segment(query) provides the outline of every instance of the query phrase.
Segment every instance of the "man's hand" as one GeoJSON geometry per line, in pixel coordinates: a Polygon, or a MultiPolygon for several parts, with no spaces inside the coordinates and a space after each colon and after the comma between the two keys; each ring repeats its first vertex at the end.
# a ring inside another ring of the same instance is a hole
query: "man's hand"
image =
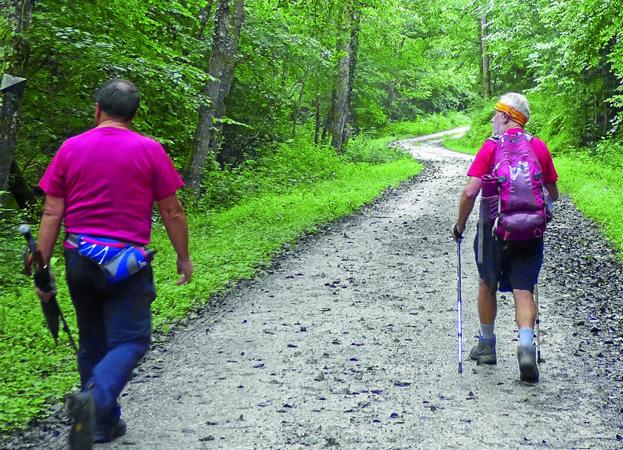
{"type": "Polygon", "coordinates": [[[191,262],[189,259],[184,261],[178,259],[177,264],[177,273],[182,275],[180,279],[177,281],[177,285],[182,285],[186,284],[190,282],[192,278],[193,267],[191,262]]]}
{"type": "Polygon", "coordinates": [[[50,282],[51,290],[47,292],[42,291],[37,287],[35,287],[35,291],[41,302],[47,303],[57,292],[56,286],[56,282],[54,274],[50,269],[50,282]]]}
{"type": "Polygon", "coordinates": [[[465,230],[465,226],[460,226],[458,223],[453,226],[452,231],[452,235],[453,239],[457,242],[461,241],[463,238],[463,233],[465,230]]]}

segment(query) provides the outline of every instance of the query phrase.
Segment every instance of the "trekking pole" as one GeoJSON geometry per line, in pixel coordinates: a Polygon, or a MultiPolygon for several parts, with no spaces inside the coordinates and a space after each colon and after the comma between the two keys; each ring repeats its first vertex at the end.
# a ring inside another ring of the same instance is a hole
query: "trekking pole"
{"type": "Polygon", "coordinates": [[[462,294],[461,277],[462,273],[461,264],[461,248],[462,236],[457,241],[457,262],[457,299],[456,318],[457,338],[458,342],[457,346],[458,368],[458,373],[463,374],[463,360],[462,323],[462,294]]]}
{"type": "Polygon", "coordinates": [[[538,289],[538,284],[535,284],[534,291],[534,297],[536,309],[535,328],[536,340],[536,344],[537,364],[542,362],[541,356],[540,329],[540,316],[539,312],[538,289]]]}
{"type": "MultiPolygon", "coordinates": [[[[28,225],[23,224],[18,227],[18,231],[23,235],[27,242],[27,253],[24,260],[26,274],[33,275],[35,286],[44,292],[50,292],[52,288],[52,280],[49,265],[45,264],[39,249],[28,225]],[[35,268],[32,274],[31,266],[35,268]]],[[[78,350],[77,347],[65,318],[59,306],[55,294],[46,302],[40,301],[47,326],[54,339],[55,343],[57,343],[59,331],[59,319],[62,324],[62,329],[67,335],[70,345],[76,354],[78,350]]]]}

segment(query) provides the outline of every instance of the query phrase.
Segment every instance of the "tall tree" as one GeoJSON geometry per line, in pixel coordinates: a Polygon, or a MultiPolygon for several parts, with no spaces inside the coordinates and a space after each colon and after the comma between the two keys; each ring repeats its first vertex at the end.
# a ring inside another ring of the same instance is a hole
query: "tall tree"
{"type": "MultiPolygon", "coordinates": [[[[12,36],[9,49],[2,52],[7,56],[5,62],[0,68],[17,76],[23,75],[28,57],[28,46],[24,38],[24,32],[29,28],[34,4],[34,0],[0,0],[0,13],[12,36]]],[[[2,106],[0,110],[0,191],[5,191],[8,187],[11,168],[15,155],[16,145],[17,123],[21,94],[5,93],[2,99],[2,106]]],[[[4,203],[0,195],[0,206],[4,203]]]]}
{"type": "Polygon", "coordinates": [[[351,106],[353,84],[355,77],[355,67],[359,22],[359,15],[347,2],[342,16],[343,20],[338,41],[338,53],[341,55],[338,63],[338,74],[336,84],[336,91],[331,128],[331,145],[340,152],[346,144],[349,136],[352,116],[352,104],[351,106]]]}
{"type": "Polygon", "coordinates": [[[202,177],[210,153],[218,150],[220,138],[222,131],[222,122],[226,109],[226,100],[231,88],[235,65],[235,60],[240,32],[244,18],[244,0],[219,0],[216,13],[216,20],[209,66],[209,74],[210,78],[203,90],[203,94],[210,104],[202,104],[199,112],[200,118],[196,136],[196,149],[186,176],[188,186],[191,190],[196,191],[200,190],[202,177]]]}

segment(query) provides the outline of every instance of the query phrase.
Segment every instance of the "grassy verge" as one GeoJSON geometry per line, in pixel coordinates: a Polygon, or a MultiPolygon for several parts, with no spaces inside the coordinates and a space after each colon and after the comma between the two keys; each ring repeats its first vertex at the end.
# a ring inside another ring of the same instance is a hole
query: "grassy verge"
{"type": "Polygon", "coordinates": [[[621,168],[608,165],[596,158],[582,155],[555,157],[555,163],[559,176],[559,185],[562,191],[570,195],[577,207],[588,217],[600,224],[603,228],[605,235],[615,244],[623,259],[623,216],[621,209],[623,202],[623,180],[621,176],[621,168]]]}
{"type": "MultiPolygon", "coordinates": [[[[154,266],[158,297],[153,306],[154,327],[166,331],[176,321],[207,302],[211,296],[239,280],[252,277],[278,254],[284,244],[296,241],[303,233],[316,231],[321,225],[354,212],[384,191],[419,173],[421,165],[399,151],[387,148],[388,143],[398,138],[430,133],[465,124],[465,116],[454,115],[447,119],[438,116],[428,120],[391,125],[386,131],[377,131],[374,135],[356,139],[344,154],[338,156],[330,149],[299,142],[286,144],[235,170],[209,172],[207,180],[208,189],[200,202],[187,199],[187,210],[191,234],[191,253],[195,266],[194,280],[189,286],[176,287],[175,257],[161,224],[155,223],[151,246],[158,250],[154,266]]],[[[57,347],[48,334],[29,278],[17,273],[21,264],[22,240],[11,230],[24,218],[0,221],[3,228],[0,238],[0,372],[0,432],[25,428],[32,419],[44,413],[46,406],[58,401],[78,383],[76,364],[66,338],[62,334],[57,347]]],[[[76,329],[75,318],[65,283],[58,282],[58,300],[74,333],[76,329]]],[[[52,261],[58,280],[64,280],[64,266],[61,256],[52,261]]]]}
{"type": "Polygon", "coordinates": [[[443,146],[449,149],[457,152],[466,154],[475,155],[480,147],[481,146],[474,146],[470,143],[465,141],[464,138],[446,138],[443,142],[443,146]]]}

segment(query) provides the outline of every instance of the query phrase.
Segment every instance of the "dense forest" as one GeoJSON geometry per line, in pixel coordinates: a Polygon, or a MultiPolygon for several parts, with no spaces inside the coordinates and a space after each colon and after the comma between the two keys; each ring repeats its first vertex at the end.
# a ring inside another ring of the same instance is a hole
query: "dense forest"
{"type": "MultiPolygon", "coordinates": [[[[414,161],[402,162],[399,176],[383,178],[387,167],[402,156],[385,148],[390,139],[436,129],[414,126],[433,116],[437,121],[433,128],[451,127],[462,121],[455,113],[464,112],[473,118],[472,130],[462,143],[475,149],[489,132],[493,101],[504,92],[519,91],[528,95],[533,113],[528,129],[546,139],[554,155],[593,158],[613,171],[623,169],[623,0],[595,1],[495,0],[112,0],[105,2],[42,0],[0,0],[0,72],[27,79],[25,90],[0,95],[0,285],[2,289],[0,347],[17,352],[35,348],[31,338],[13,342],[13,303],[34,301],[27,278],[14,279],[21,256],[14,228],[22,219],[36,224],[42,200],[36,183],[62,141],[93,126],[95,89],[109,78],[128,78],[137,84],[143,97],[134,128],[161,141],[187,183],[182,199],[189,210],[191,228],[201,229],[206,211],[225,210],[256,194],[272,194],[335,179],[353,188],[355,178],[380,181],[376,191],[356,204],[345,198],[331,197],[330,209],[343,199],[351,210],[386,187],[417,172],[414,161]]],[[[22,402],[15,394],[27,373],[50,375],[50,362],[38,357],[35,370],[24,360],[0,393],[3,399],[17,398],[5,411],[0,430],[23,425],[48,398],[56,398],[72,385],[62,381],[50,397],[41,396],[42,386],[27,392],[22,402]]],[[[212,251],[196,248],[194,257],[210,266],[224,264],[215,287],[254,273],[249,268],[237,273],[231,255],[219,261],[212,251]]],[[[214,292],[213,285],[198,276],[195,297],[214,292]]],[[[71,360],[69,352],[53,361],[57,368],[71,360]]],[[[253,265],[276,250],[259,252],[253,265]]],[[[0,368],[10,368],[16,361],[6,357],[0,368]]],[[[226,225],[222,234],[234,236],[234,227],[226,225]]],[[[178,319],[188,312],[189,307],[170,316],[178,319]]],[[[210,219],[209,230],[213,236],[217,219],[210,219]]],[[[288,233],[277,246],[296,238],[288,233]]],[[[164,287],[159,305],[167,305],[164,287]]],[[[301,225],[298,234],[313,226],[301,225]]]]}
{"type": "Polygon", "coordinates": [[[199,190],[204,173],[253,158],[274,143],[302,136],[317,143],[329,143],[340,152],[352,134],[398,120],[427,113],[466,107],[475,97],[473,89],[477,72],[476,18],[464,15],[465,2],[351,1],[239,1],[202,1],[85,3],[82,7],[69,6],[63,1],[3,1],[2,44],[2,71],[28,78],[28,87],[19,103],[19,115],[15,138],[10,135],[13,106],[6,105],[2,124],[3,181],[12,164],[11,189],[16,194],[21,180],[32,186],[61,141],[91,126],[94,90],[103,80],[116,77],[132,79],[142,91],[143,105],[136,128],[164,143],[193,190],[199,190]]]}
{"type": "Polygon", "coordinates": [[[143,92],[143,106],[136,128],[164,143],[193,191],[200,191],[206,173],[256,157],[273,144],[300,137],[343,150],[352,135],[425,114],[472,107],[480,100],[510,90],[530,91],[536,115],[531,127],[555,138],[554,150],[589,145],[620,133],[622,97],[620,86],[623,65],[621,4],[617,1],[511,1],[498,5],[493,1],[321,0],[299,1],[256,0],[86,3],[79,6],[55,1],[3,0],[0,27],[0,71],[28,79],[28,87],[21,96],[4,95],[1,123],[0,189],[9,189],[20,206],[32,198],[32,187],[62,140],[91,126],[94,90],[104,80],[117,76],[135,81],[143,92]]]}

